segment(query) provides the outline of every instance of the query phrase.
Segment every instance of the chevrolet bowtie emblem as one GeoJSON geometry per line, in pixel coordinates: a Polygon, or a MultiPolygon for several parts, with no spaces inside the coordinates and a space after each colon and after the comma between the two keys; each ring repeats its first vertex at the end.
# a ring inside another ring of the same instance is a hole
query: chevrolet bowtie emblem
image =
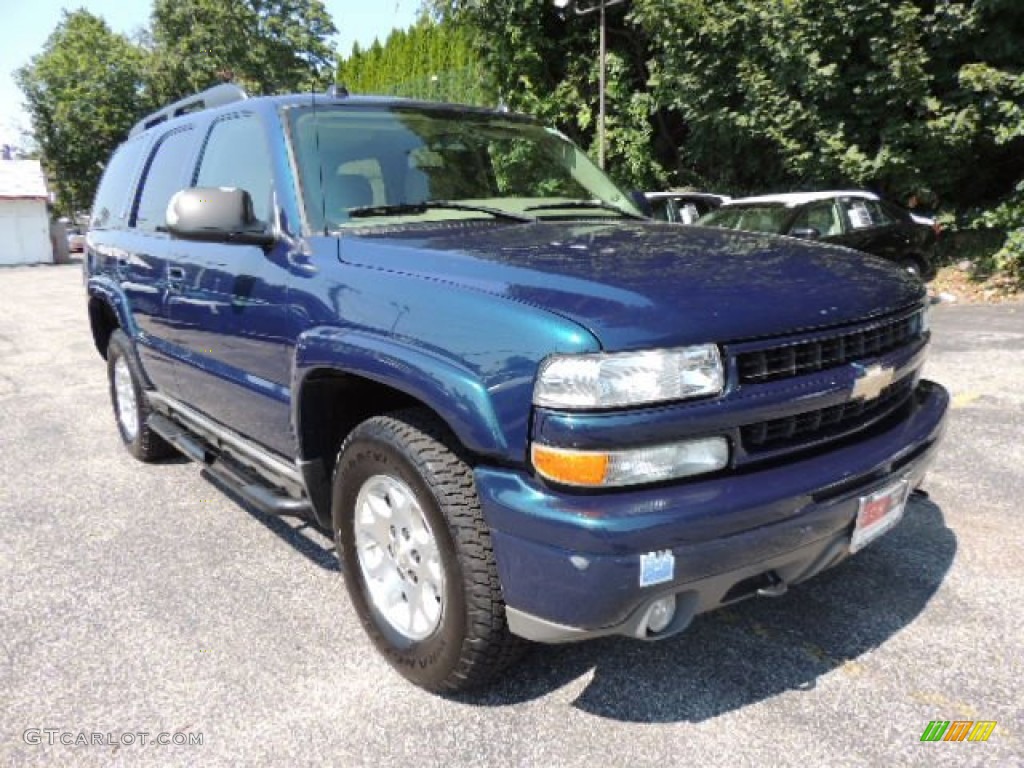
{"type": "Polygon", "coordinates": [[[866,368],[862,366],[854,364],[854,369],[862,373],[854,383],[851,395],[852,399],[872,400],[878,397],[882,391],[892,383],[895,371],[891,368],[880,365],[874,365],[866,368]]]}

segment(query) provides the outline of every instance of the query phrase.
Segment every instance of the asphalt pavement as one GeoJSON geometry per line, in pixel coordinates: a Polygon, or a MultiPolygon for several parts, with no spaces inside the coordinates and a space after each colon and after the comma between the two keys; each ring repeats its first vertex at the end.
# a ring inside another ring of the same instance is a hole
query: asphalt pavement
{"type": "Polygon", "coordinates": [[[750,601],[698,618],[685,634],[656,644],[612,638],[579,645],[535,648],[507,678],[482,694],[445,699],[417,690],[391,671],[371,648],[348,601],[329,538],[315,528],[249,511],[203,478],[194,463],[141,465],[122,450],[110,410],[105,369],[89,333],[79,266],[0,269],[0,764],[9,765],[639,766],[1024,766],[1024,552],[1020,520],[1024,481],[1024,305],[936,307],[928,375],[952,390],[953,408],[943,451],[926,484],[931,500],[914,500],[900,526],[836,569],[775,599],[750,601]],[[931,720],[996,721],[988,742],[920,742],[931,720]],[[153,745],[160,735],[183,744],[153,745]]]}

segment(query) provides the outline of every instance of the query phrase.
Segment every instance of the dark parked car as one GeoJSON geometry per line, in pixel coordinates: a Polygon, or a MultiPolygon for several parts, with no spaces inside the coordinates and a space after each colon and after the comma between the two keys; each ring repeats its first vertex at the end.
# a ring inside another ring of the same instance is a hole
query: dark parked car
{"type": "Polygon", "coordinates": [[[227,84],[146,117],[111,157],[97,193],[84,261],[92,336],[106,366],[117,431],[131,455],[151,462],[179,450],[249,504],[270,514],[305,515],[333,533],[353,605],[371,640],[400,673],[424,688],[446,692],[479,684],[509,666],[526,640],[561,642],[613,635],[654,641],[685,630],[695,615],[747,597],[774,596],[844,560],[896,525],[937,452],[949,398],[942,387],[921,378],[929,338],[927,295],[920,281],[879,260],[811,242],[651,221],[568,139],[525,116],[453,105],[342,95],[247,97],[227,84]]]}
{"type": "Polygon", "coordinates": [[[787,235],[841,245],[888,259],[926,281],[935,277],[934,257],[939,229],[933,220],[912,214],[881,199],[873,193],[861,191],[825,191],[825,192],[781,194],[732,199],[717,210],[701,218],[699,224],[708,226],[787,235]]]}
{"type": "Polygon", "coordinates": [[[724,203],[731,199],[727,196],[710,193],[687,191],[669,191],[667,192],[650,192],[644,193],[652,212],[653,218],[663,221],[686,224],[693,224],[701,217],[718,208],[724,203]]]}

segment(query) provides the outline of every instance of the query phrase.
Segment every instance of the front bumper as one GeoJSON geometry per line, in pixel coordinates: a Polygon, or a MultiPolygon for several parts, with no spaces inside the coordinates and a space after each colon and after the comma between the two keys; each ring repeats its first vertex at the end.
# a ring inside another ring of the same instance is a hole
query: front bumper
{"type": "Polygon", "coordinates": [[[913,488],[921,483],[941,437],[949,398],[943,387],[923,380],[915,391],[905,418],[886,430],[834,449],[759,470],[653,488],[588,494],[553,490],[522,471],[483,467],[476,469],[477,485],[492,539],[512,632],[541,642],[561,642],[613,634],[646,637],[646,616],[653,601],[673,593],[677,599],[676,616],[658,638],[683,630],[694,616],[734,600],[802,581],[846,558],[859,499],[897,478],[905,478],[913,488]],[[675,563],[671,581],[641,588],[641,555],[671,549],[675,563]]]}

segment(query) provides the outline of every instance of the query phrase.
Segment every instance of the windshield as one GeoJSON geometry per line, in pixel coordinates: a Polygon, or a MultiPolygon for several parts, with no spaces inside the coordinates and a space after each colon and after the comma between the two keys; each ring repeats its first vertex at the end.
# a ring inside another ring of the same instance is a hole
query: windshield
{"type": "Polygon", "coordinates": [[[345,107],[291,108],[288,116],[308,222],[312,231],[470,218],[522,222],[538,219],[641,216],[630,200],[570,141],[557,132],[518,118],[504,115],[406,107],[345,107]]]}
{"type": "Polygon", "coordinates": [[[725,206],[700,218],[698,222],[701,225],[742,230],[754,232],[761,232],[778,234],[783,232],[784,226],[791,213],[791,209],[778,205],[751,205],[747,206],[725,206]]]}

